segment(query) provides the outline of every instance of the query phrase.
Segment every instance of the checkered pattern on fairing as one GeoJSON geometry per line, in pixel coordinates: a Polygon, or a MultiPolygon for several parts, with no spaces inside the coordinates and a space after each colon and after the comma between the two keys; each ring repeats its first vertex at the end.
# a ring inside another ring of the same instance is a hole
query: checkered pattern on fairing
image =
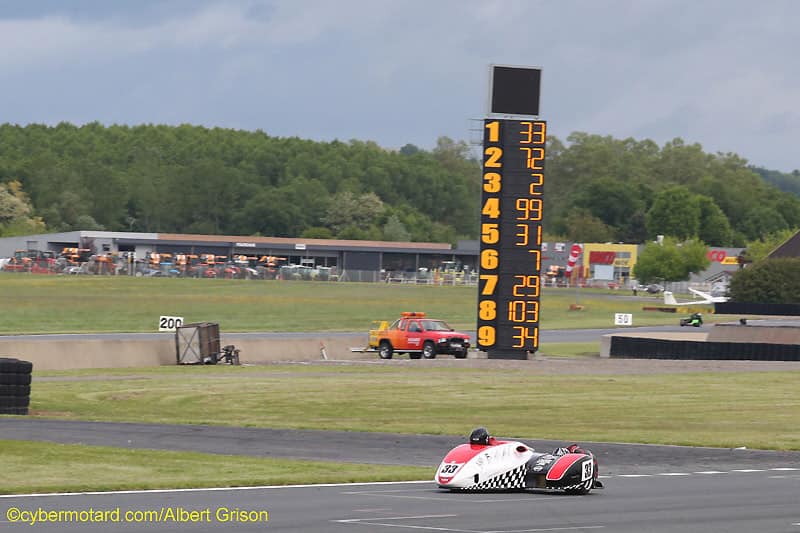
{"type": "Polygon", "coordinates": [[[583,487],[587,484],[587,481],[584,481],[577,484],[567,486],[559,487],[557,488],[560,490],[575,490],[579,489],[583,487]]]}
{"type": "Polygon", "coordinates": [[[525,464],[519,467],[479,483],[466,488],[465,490],[489,490],[512,489],[517,489],[524,488],[524,481],[527,468],[525,464]]]}

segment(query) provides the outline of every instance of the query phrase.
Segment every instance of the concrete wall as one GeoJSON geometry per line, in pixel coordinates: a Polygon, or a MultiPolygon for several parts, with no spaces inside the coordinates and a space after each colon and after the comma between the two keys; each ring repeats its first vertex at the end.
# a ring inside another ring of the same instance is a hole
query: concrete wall
{"type": "Polygon", "coordinates": [[[715,324],[707,334],[702,332],[691,332],[691,327],[685,332],[658,332],[640,333],[621,331],[617,333],[601,336],[600,357],[609,357],[611,344],[611,338],[615,335],[630,337],[642,337],[654,339],[698,341],[781,344],[800,344],[800,321],[796,320],[749,320],[745,326],[737,322],[715,324]]]}
{"type": "MultiPolygon", "coordinates": [[[[24,337],[0,337],[0,356],[13,357],[34,362],[34,370],[56,370],[90,368],[143,367],[176,364],[176,352],[174,336],[166,335],[161,338],[131,339],[89,339],[77,337],[71,339],[28,336],[24,337]]],[[[241,351],[239,360],[243,363],[262,363],[280,361],[314,361],[322,359],[321,351],[323,346],[329,359],[345,360],[378,359],[377,353],[352,353],[350,347],[364,347],[368,335],[338,336],[328,336],[324,334],[315,335],[266,338],[230,335],[223,334],[221,345],[233,344],[241,351]]]]}
{"type": "Polygon", "coordinates": [[[615,336],[655,339],[670,340],[676,340],[705,341],[707,334],[703,332],[636,332],[621,330],[621,333],[608,334],[601,336],[600,357],[610,358],[611,339],[615,336]]]}
{"type": "Polygon", "coordinates": [[[789,321],[785,324],[781,324],[777,321],[751,321],[744,325],[733,323],[716,324],[708,334],[708,341],[725,342],[733,342],[785,344],[800,344],[800,324],[797,320],[789,321]]]}

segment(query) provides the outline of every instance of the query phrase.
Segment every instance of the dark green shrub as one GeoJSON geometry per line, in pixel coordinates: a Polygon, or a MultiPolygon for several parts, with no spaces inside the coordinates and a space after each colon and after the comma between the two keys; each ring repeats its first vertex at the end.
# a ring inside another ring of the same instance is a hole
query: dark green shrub
{"type": "Polygon", "coordinates": [[[800,303],[800,258],[781,258],[779,259],[767,259],[754,263],[739,271],[732,277],[729,290],[732,301],[741,302],[764,303],[800,303]]]}

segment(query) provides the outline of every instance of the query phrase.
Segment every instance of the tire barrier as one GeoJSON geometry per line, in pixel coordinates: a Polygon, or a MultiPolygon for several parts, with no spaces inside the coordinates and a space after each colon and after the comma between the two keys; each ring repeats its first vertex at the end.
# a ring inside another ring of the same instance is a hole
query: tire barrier
{"type": "Polygon", "coordinates": [[[0,362],[0,415],[27,415],[29,410],[31,385],[32,363],[13,358],[1,357],[0,362]]]}
{"type": "Polygon", "coordinates": [[[614,335],[611,339],[609,357],[616,358],[662,359],[689,360],[739,360],[762,361],[800,361],[800,345],[790,344],[696,341],[654,339],[635,337],[627,337],[614,335]]]}

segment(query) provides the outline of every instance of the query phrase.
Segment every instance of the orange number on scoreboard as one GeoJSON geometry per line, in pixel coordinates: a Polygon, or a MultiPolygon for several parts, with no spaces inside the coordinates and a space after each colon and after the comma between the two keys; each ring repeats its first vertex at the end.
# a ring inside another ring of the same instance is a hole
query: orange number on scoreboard
{"type": "Polygon", "coordinates": [[[496,302],[489,300],[480,301],[479,308],[479,318],[482,320],[494,320],[496,317],[496,302]]]}
{"type": "Polygon", "coordinates": [[[489,275],[481,274],[479,277],[480,280],[485,281],[483,288],[481,291],[481,295],[493,295],[498,281],[498,275],[494,274],[489,275]]]}
{"type": "Polygon", "coordinates": [[[496,223],[485,223],[481,225],[481,242],[488,244],[494,244],[498,242],[500,237],[499,230],[499,225],[496,223]]]}
{"type": "Polygon", "coordinates": [[[516,326],[512,326],[516,333],[516,334],[511,336],[519,342],[511,347],[518,348],[526,348],[526,341],[532,341],[532,346],[528,346],[528,348],[538,348],[538,327],[516,326]]]}
{"type": "Polygon", "coordinates": [[[519,300],[513,300],[508,303],[508,320],[517,323],[533,323],[538,322],[538,308],[539,304],[537,301],[519,300]]]}
{"type": "Polygon", "coordinates": [[[498,147],[487,147],[485,150],[485,154],[489,157],[483,165],[487,168],[501,168],[502,164],[500,160],[502,156],[502,149],[498,147]]]}
{"type": "Polygon", "coordinates": [[[493,172],[489,172],[484,175],[484,179],[483,190],[488,193],[496,193],[500,192],[501,188],[501,174],[493,172]]]}
{"type": "Polygon", "coordinates": [[[478,343],[483,346],[491,346],[495,344],[495,340],[496,336],[495,328],[491,326],[481,326],[478,330],[478,343]]]}
{"type": "Polygon", "coordinates": [[[500,131],[499,125],[500,125],[498,121],[493,121],[486,124],[485,128],[489,130],[489,142],[499,142],[499,129],[500,131]]]}
{"type": "Polygon", "coordinates": [[[481,252],[481,268],[485,270],[492,270],[497,268],[499,264],[499,258],[497,250],[490,249],[486,249],[481,252]]]}
{"type": "Polygon", "coordinates": [[[546,137],[546,123],[542,122],[535,122],[523,121],[519,123],[523,129],[520,133],[524,136],[520,141],[520,144],[541,144],[545,143],[546,137]]]}

